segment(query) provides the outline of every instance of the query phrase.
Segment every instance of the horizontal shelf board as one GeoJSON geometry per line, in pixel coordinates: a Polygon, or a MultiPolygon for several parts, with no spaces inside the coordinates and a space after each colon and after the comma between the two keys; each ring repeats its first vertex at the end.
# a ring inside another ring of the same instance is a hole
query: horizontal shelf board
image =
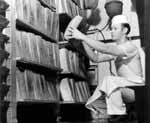
{"type": "Polygon", "coordinates": [[[26,100],[22,101],[16,101],[17,103],[24,104],[33,104],[31,103],[36,104],[34,103],[39,104],[41,103],[41,104],[45,103],[52,104],[59,104],[59,101],[55,101],[41,100],[26,100]]]}
{"type": "Polygon", "coordinates": [[[61,48],[65,48],[74,52],[77,52],[82,55],[86,57],[87,57],[87,55],[84,49],[84,48],[81,43],[80,44],[78,40],[76,44],[75,42],[77,41],[73,40],[71,41],[64,41],[63,43],[59,42],[60,44],[59,43],[60,48],[59,46],[60,50],[61,48]]]}
{"type": "Polygon", "coordinates": [[[60,50],[61,48],[65,48],[68,44],[70,42],[66,41],[60,41],[58,42],[60,50]]]}
{"type": "Polygon", "coordinates": [[[63,71],[62,70],[62,69],[52,66],[47,66],[39,63],[35,63],[37,62],[27,60],[20,58],[21,59],[16,59],[17,66],[25,69],[29,69],[35,71],[39,73],[48,73],[46,74],[54,72],[52,73],[56,72],[55,73],[63,71]]]}
{"type": "Polygon", "coordinates": [[[55,7],[50,5],[46,2],[43,0],[39,0],[39,1],[41,4],[42,5],[45,7],[50,9],[51,11],[56,12],[56,8],[55,7]]]}
{"type": "Polygon", "coordinates": [[[86,81],[86,78],[82,76],[72,72],[61,72],[59,76],[60,78],[61,79],[66,78],[70,78],[80,81],[86,81]]]}
{"type": "Polygon", "coordinates": [[[16,19],[16,28],[20,30],[22,30],[36,34],[43,37],[43,39],[45,39],[47,41],[54,42],[52,43],[57,43],[57,41],[43,32],[41,31],[36,27],[35,27],[28,23],[23,20],[19,19],[16,19]]]}
{"type": "Polygon", "coordinates": [[[89,66],[88,71],[95,71],[95,69],[99,66],[95,64],[96,65],[90,65],[90,68],[89,66]]]}
{"type": "Polygon", "coordinates": [[[80,105],[85,105],[87,103],[85,102],[78,102],[66,101],[61,101],[60,104],[67,104],[80,105]]]}
{"type": "Polygon", "coordinates": [[[67,44],[69,42],[65,40],[63,41],[59,41],[59,44],[67,44]]]}

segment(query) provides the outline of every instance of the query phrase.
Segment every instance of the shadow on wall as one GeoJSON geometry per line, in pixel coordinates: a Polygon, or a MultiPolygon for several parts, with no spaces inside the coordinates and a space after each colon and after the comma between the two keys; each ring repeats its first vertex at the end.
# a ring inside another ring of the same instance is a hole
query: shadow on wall
{"type": "MultiPolygon", "coordinates": [[[[100,9],[97,8],[95,9],[90,10],[92,11],[90,15],[90,17],[88,17],[88,24],[90,25],[97,26],[100,22],[102,19],[100,16],[100,11],[101,13],[100,9]]],[[[136,10],[136,0],[131,0],[132,2],[132,7],[131,9],[134,13],[136,10]]]]}
{"type": "Polygon", "coordinates": [[[90,16],[87,21],[88,21],[88,24],[91,25],[95,26],[98,25],[101,20],[100,14],[100,10],[97,8],[95,9],[93,9],[90,16]]]}

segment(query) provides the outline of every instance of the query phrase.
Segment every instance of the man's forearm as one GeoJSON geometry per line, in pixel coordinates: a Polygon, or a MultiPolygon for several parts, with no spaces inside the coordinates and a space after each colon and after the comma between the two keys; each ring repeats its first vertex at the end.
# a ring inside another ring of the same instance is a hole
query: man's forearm
{"type": "Polygon", "coordinates": [[[82,42],[82,43],[87,54],[90,60],[97,63],[102,62],[104,62],[109,61],[114,59],[115,57],[111,55],[101,53],[100,55],[95,53],[89,46],[90,45],[88,45],[84,42],[82,42]]]}
{"type": "Polygon", "coordinates": [[[83,35],[81,38],[83,42],[84,42],[91,47],[98,51],[102,53],[113,55],[120,55],[120,52],[119,54],[118,49],[114,44],[104,43],[97,40],[95,40],[86,36],[87,35],[83,35]]]}
{"type": "Polygon", "coordinates": [[[89,45],[84,42],[82,42],[82,43],[87,55],[91,61],[96,62],[98,62],[98,58],[97,54],[95,54],[93,50],[92,50],[90,46],[89,48],[89,45]]]}
{"type": "Polygon", "coordinates": [[[107,45],[105,43],[101,42],[98,41],[88,37],[85,35],[83,35],[82,40],[84,42],[91,47],[101,52],[104,52],[108,50],[107,45]]]}

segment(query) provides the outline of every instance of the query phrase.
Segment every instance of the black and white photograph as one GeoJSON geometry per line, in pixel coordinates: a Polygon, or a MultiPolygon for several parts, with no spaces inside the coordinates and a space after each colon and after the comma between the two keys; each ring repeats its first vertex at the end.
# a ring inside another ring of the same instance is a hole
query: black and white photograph
{"type": "Polygon", "coordinates": [[[150,57],[149,53],[150,37],[150,0],[0,0],[0,123],[150,123],[150,88],[149,63],[150,57]]]}

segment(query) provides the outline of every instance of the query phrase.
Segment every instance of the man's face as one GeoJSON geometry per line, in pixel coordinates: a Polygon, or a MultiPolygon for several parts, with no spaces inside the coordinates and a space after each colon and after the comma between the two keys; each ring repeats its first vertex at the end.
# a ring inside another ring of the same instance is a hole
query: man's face
{"type": "Polygon", "coordinates": [[[123,28],[121,24],[114,24],[116,25],[111,25],[111,32],[112,40],[117,41],[119,41],[122,37],[124,35],[123,30],[123,28]]]}

